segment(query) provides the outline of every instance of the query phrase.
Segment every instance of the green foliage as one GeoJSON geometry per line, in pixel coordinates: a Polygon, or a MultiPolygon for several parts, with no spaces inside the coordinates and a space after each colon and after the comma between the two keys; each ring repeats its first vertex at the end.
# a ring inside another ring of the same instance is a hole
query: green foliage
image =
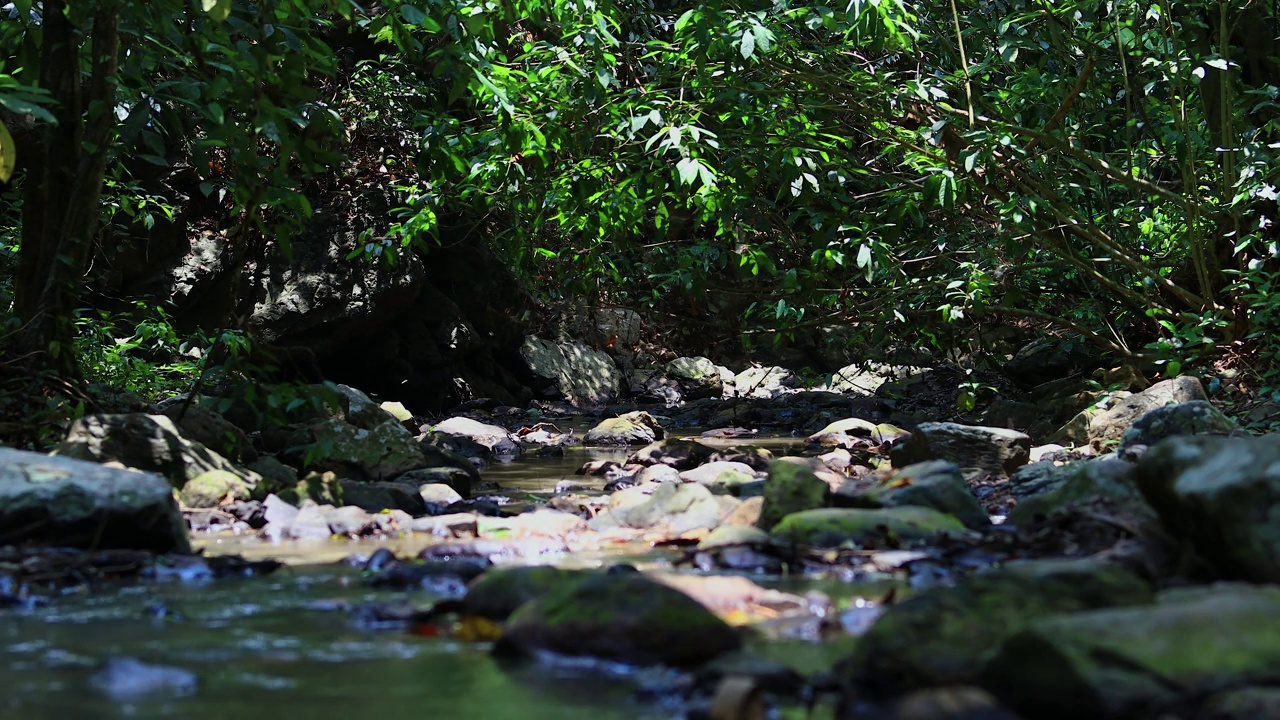
{"type": "Polygon", "coordinates": [[[211,342],[206,338],[183,338],[173,327],[167,313],[161,308],[138,303],[136,315],[128,316],[99,311],[78,318],[76,322],[79,332],[74,345],[87,379],[135,392],[151,402],[187,390],[201,372],[203,356],[211,342]]]}

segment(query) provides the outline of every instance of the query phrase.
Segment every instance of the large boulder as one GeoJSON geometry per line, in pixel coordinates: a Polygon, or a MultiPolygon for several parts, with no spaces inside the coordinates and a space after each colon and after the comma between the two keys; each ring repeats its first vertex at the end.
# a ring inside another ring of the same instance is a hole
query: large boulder
{"type": "Polygon", "coordinates": [[[773,526],[772,534],[782,542],[823,547],[836,547],[848,542],[864,548],[893,547],[939,541],[947,536],[965,533],[965,528],[955,517],[930,508],[911,506],[875,509],[847,508],[823,508],[792,513],[773,526]]]}
{"type": "Polygon", "coordinates": [[[251,492],[261,481],[260,475],[236,465],[215,451],[182,436],[170,418],[161,415],[128,414],[88,415],[74,422],[65,438],[55,451],[56,455],[102,463],[114,461],[134,469],[161,474],[176,488],[180,488],[188,482],[211,470],[225,471],[238,477],[251,492]]]}
{"type": "Polygon", "coordinates": [[[1022,432],[1000,428],[929,422],[920,424],[914,432],[891,450],[891,458],[895,467],[903,467],[930,460],[946,460],[958,465],[967,482],[987,478],[1003,478],[1028,462],[1031,443],[1031,438],[1022,432]]]}
{"type": "Polygon", "coordinates": [[[362,429],[370,430],[389,420],[401,421],[383,408],[362,391],[344,384],[339,384],[335,386],[339,393],[347,399],[347,409],[345,413],[345,420],[350,424],[362,429]]]}
{"type": "Polygon", "coordinates": [[[565,399],[576,405],[594,405],[609,402],[618,396],[622,377],[612,358],[605,353],[594,350],[579,342],[559,343],[529,335],[520,349],[520,353],[532,374],[551,383],[565,399]]]}
{"type": "Polygon", "coordinates": [[[1280,434],[1256,438],[1207,436],[1170,438],[1156,445],[1142,457],[1135,467],[1136,483],[1171,532],[1187,541],[1224,576],[1263,582],[1280,582],[1280,472],[1280,434]]]}
{"type": "Polygon", "coordinates": [[[990,525],[989,517],[976,498],[968,489],[957,465],[946,461],[929,461],[899,469],[887,475],[873,475],[851,480],[838,489],[832,499],[836,507],[855,507],[872,508],[910,506],[930,507],[954,516],[970,529],[980,529],[990,525]]]}
{"type": "Polygon", "coordinates": [[[710,359],[703,357],[681,357],[668,363],[665,368],[665,375],[676,383],[683,399],[717,398],[721,397],[724,388],[719,369],[710,359]]]}
{"type": "Polygon", "coordinates": [[[0,447],[0,525],[7,543],[33,542],[87,548],[125,548],[182,553],[190,553],[186,525],[173,498],[173,488],[167,479],[156,474],[112,467],[65,457],[53,456],[0,447]]]}
{"type": "Polygon", "coordinates": [[[874,696],[890,696],[917,688],[974,683],[984,663],[996,655],[1005,641],[1028,626],[1033,620],[1056,613],[1152,602],[1154,592],[1148,583],[1118,566],[1087,559],[1021,562],[966,578],[952,587],[939,587],[888,607],[857,648],[847,667],[851,684],[874,696]]]}
{"type": "Polygon", "coordinates": [[[603,420],[585,434],[583,443],[590,446],[612,446],[647,445],[663,438],[665,434],[663,429],[651,414],[641,411],[635,411],[613,418],[603,420]]]}
{"type": "Polygon", "coordinates": [[[763,490],[763,507],[758,527],[768,531],[790,514],[823,507],[826,503],[831,491],[830,486],[808,467],[802,464],[780,459],[771,462],[763,490]]]}
{"type": "Polygon", "coordinates": [[[1033,621],[1007,641],[982,672],[982,683],[1023,716],[1047,719],[1154,717],[1181,703],[1195,704],[1213,691],[1255,683],[1274,683],[1280,660],[1280,589],[1233,585],[1163,592],[1156,605],[1098,610],[1045,617],[1033,621]]]}
{"type": "Polygon", "coordinates": [[[1043,521],[1055,512],[1105,504],[1119,521],[1121,517],[1134,528],[1155,524],[1156,515],[1144,498],[1135,481],[1131,465],[1118,460],[1102,459],[1077,461],[1056,469],[1051,475],[1052,479],[1044,483],[1044,492],[1022,499],[1008,515],[1008,522],[1013,525],[1028,525],[1043,521]]]}
{"type": "Polygon", "coordinates": [[[503,427],[482,422],[462,416],[454,416],[431,427],[431,433],[441,433],[466,438],[482,446],[495,455],[514,455],[520,453],[520,446],[518,438],[503,427]]]}
{"type": "Polygon", "coordinates": [[[400,422],[390,419],[369,430],[361,429],[339,419],[334,418],[311,427],[313,443],[289,449],[286,454],[308,469],[338,471],[369,481],[390,480],[406,472],[428,466],[427,460],[416,439],[400,422]]]}
{"type": "Polygon", "coordinates": [[[543,653],[574,657],[587,657],[639,665],[663,664],[678,667],[693,667],[740,648],[743,641],[731,627],[689,596],[637,573],[583,573],[569,582],[561,583],[542,596],[520,607],[511,617],[496,650],[534,656],[543,653]]]}
{"type": "Polygon", "coordinates": [[[198,405],[179,402],[169,405],[162,414],[170,419],[183,437],[199,443],[223,456],[234,463],[252,464],[258,457],[245,431],[213,410],[198,405]]]}
{"type": "Polygon", "coordinates": [[[741,397],[762,398],[774,398],[793,393],[799,379],[789,370],[782,367],[756,367],[752,366],[735,375],[734,384],[736,394],[741,397]]]}
{"type": "Polygon", "coordinates": [[[1227,435],[1239,429],[1237,423],[1206,401],[1196,400],[1152,409],[1137,418],[1122,436],[1116,452],[1122,457],[1143,452],[1148,447],[1168,437],[1183,435],[1227,435]]]}
{"type": "Polygon", "coordinates": [[[841,368],[832,374],[828,387],[832,391],[854,395],[867,396],[875,395],[878,389],[887,382],[900,380],[924,374],[929,369],[920,367],[891,365],[877,362],[852,363],[841,368]]]}
{"type": "Polygon", "coordinates": [[[627,464],[652,465],[667,465],[679,471],[689,470],[704,463],[716,452],[715,448],[695,441],[671,439],[664,439],[650,444],[631,454],[627,460],[627,464]]]}
{"type": "Polygon", "coordinates": [[[1097,446],[1107,445],[1121,440],[1126,430],[1143,414],[1158,407],[1175,404],[1208,399],[1198,378],[1188,376],[1179,376],[1153,385],[1144,391],[1124,397],[1104,411],[1085,410],[1075,419],[1067,424],[1085,425],[1089,442],[1097,446]]]}
{"type": "Polygon", "coordinates": [[[666,482],[658,485],[648,497],[634,503],[615,507],[598,514],[588,522],[590,529],[599,531],[617,527],[654,530],[659,530],[671,536],[676,536],[695,529],[713,529],[719,526],[729,511],[723,508],[715,495],[703,485],[666,482]]]}

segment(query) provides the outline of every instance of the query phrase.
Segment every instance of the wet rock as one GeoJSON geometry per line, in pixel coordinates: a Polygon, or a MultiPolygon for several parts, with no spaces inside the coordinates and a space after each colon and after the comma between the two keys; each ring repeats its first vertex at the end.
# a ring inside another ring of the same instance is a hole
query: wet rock
{"type": "Polygon", "coordinates": [[[489,570],[471,584],[464,601],[465,613],[497,622],[504,622],[522,605],[546,594],[576,577],[579,573],[550,566],[523,566],[489,570]]]}
{"type": "Polygon", "coordinates": [[[160,696],[182,696],[194,693],[198,685],[198,679],[195,673],[178,667],[150,664],[131,657],[110,658],[89,680],[89,685],[95,690],[118,702],[127,703],[160,696]]]}
{"type": "Polygon", "coordinates": [[[1143,414],[1153,409],[1167,405],[1208,399],[1198,378],[1188,376],[1181,376],[1154,384],[1148,389],[1121,399],[1108,409],[1100,412],[1086,410],[1068,425],[1086,423],[1087,427],[1087,440],[1097,446],[1121,440],[1125,431],[1143,414]]]}
{"type": "Polygon", "coordinates": [[[832,502],[836,507],[852,507],[873,508],[911,506],[929,507],[955,517],[970,529],[980,529],[990,525],[990,519],[975,497],[968,489],[957,465],[946,461],[928,461],[899,469],[886,476],[849,480],[833,495],[832,502]]]}
{"type": "Polygon", "coordinates": [[[350,505],[332,509],[325,513],[329,534],[357,538],[370,533],[374,529],[375,525],[368,511],[360,507],[350,505]]]}
{"type": "Polygon", "coordinates": [[[1185,539],[1223,576],[1265,582],[1280,582],[1280,477],[1273,468],[1280,467],[1280,434],[1256,438],[1207,436],[1170,438],[1154,446],[1134,467],[1138,488],[1159,514],[1165,526],[1176,536],[1185,539]]]}
{"type": "Polygon", "coordinates": [[[1007,522],[1013,525],[1027,525],[1042,521],[1053,512],[1096,503],[1104,499],[1113,510],[1121,510],[1127,518],[1138,523],[1154,521],[1156,515],[1143,497],[1134,479],[1132,465],[1116,460],[1076,461],[1062,467],[1049,467],[1036,471],[1036,476],[1024,476],[1021,485],[1048,489],[1029,497],[1024,497],[1010,513],[1007,522]]]}
{"type": "Polygon", "coordinates": [[[311,427],[312,443],[292,448],[285,453],[290,458],[296,458],[297,464],[316,470],[333,470],[345,475],[352,475],[372,481],[391,479],[404,473],[428,465],[425,456],[410,432],[397,421],[390,419],[369,430],[359,428],[334,417],[311,427]]]}
{"type": "Polygon", "coordinates": [[[213,410],[194,404],[179,403],[170,405],[162,414],[170,419],[183,437],[201,444],[235,463],[252,463],[258,456],[245,432],[213,410]]]}
{"type": "Polygon", "coordinates": [[[353,480],[341,480],[342,494],[342,504],[357,507],[365,511],[374,513],[391,509],[399,509],[413,516],[419,516],[426,513],[426,505],[415,484],[396,481],[367,483],[353,480]]]}
{"type": "Polygon", "coordinates": [[[906,506],[880,509],[828,508],[801,511],[787,515],[773,527],[772,534],[783,542],[822,547],[835,547],[848,542],[865,548],[890,547],[939,540],[947,535],[963,533],[966,528],[954,517],[930,508],[906,506]]]}
{"type": "Polygon", "coordinates": [[[1006,642],[982,673],[982,683],[1018,712],[1034,718],[1125,718],[1150,716],[1181,701],[1198,700],[1205,692],[1255,682],[1274,681],[1280,654],[1280,589],[1236,585],[1161,593],[1157,605],[1064,614],[1034,620],[1006,642]]]}
{"type": "Polygon", "coordinates": [[[587,525],[592,529],[598,531],[616,527],[655,530],[675,536],[697,529],[712,529],[719,526],[728,512],[724,511],[716,497],[707,488],[700,485],[675,483],[660,483],[644,500],[631,504],[615,506],[591,519],[587,525]]]}
{"type": "Polygon", "coordinates": [[[763,398],[774,398],[792,393],[798,381],[794,373],[785,368],[775,366],[773,367],[750,367],[735,375],[734,382],[735,392],[740,397],[763,398]]]}
{"type": "Polygon", "coordinates": [[[617,417],[604,420],[587,432],[583,440],[585,445],[604,446],[648,445],[664,437],[664,431],[653,416],[646,412],[636,411],[617,417]]]}
{"type": "Polygon", "coordinates": [[[953,587],[939,587],[889,607],[862,640],[845,667],[851,685],[874,697],[888,697],[919,688],[976,683],[983,664],[997,655],[1004,641],[1026,628],[1035,619],[1053,614],[1124,605],[1139,605],[1153,601],[1153,591],[1147,583],[1121,567],[1092,560],[1051,560],[1018,563],[963,579],[953,587]]]}
{"type": "Polygon", "coordinates": [[[396,418],[381,407],[362,391],[343,384],[339,384],[335,387],[347,400],[347,408],[344,419],[350,424],[361,429],[372,430],[383,423],[389,421],[404,422],[400,419],[396,418]]]}
{"type": "Polygon", "coordinates": [[[462,498],[470,498],[473,482],[477,482],[478,474],[473,467],[469,471],[453,466],[435,467],[418,469],[400,475],[395,478],[395,482],[411,485],[423,486],[446,485],[462,498]]]}
{"type": "Polygon", "coordinates": [[[733,629],[689,596],[635,573],[584,573],[520,608],[513,615],[495,651],[535,656],[541,653],[598,659],[640,665],[664,664],[679,667],[693,667],[741,647],[741,639],[733,629]]]}
{"type": "Polygon", "coordinates": [[[210,470],[222,470],[237,475],[252,491],[262,479],[259,475],[237,466],[221,455],[199,443],[184,438],[170,419],[161,415],[122,414],[118,415],[91,415],[77,420],[72,424],[67,437],[55,451],[56,455],[101,463],[114,461],[134,469],[161,474],[176,488],[210,470]]]}
{"type": "Polygon", "coordinates": [[[717,398],[722,397],[723,385],[719,369],[710,359],[703,357],[682,357],[667,363],[664,373],[678,385],[681,396],[686,399],[717,398]]]}
{"type": "Polygon", "coordinates": [[[812,469],[801,464],[780,459],[771,463],[763,489],[763,503],[759,525],[764,530],[770,530],[787,515],[825,506],[831,491],[830,486],[816,475],[812,469]]]}
{"type": "Polygon", "coordinates": [[[891,450],[891,457],[895,468],[935,459],[947,460],[958,465],[967,481],[996,477],[1001,479],[1027,462],[1031,445],[1029,436],[1016,431],[999,428],[963,425],[955,423],[921,423],[911,435],[891,450]]]}
{"type": "Polygon", "coordinates": [[[664,464],[681,471],[691,469],[707,461],[714,451],[711,447],[693,441],[667,439],[655,442],[633,453],[627,460],[628,464],[649,465],[664,464]]]}
{"type": "Polygon", "coordinates": [[[744,463],[719,461],[708,463],[697,468],[679,473],[681,481],[700,484],[714,490],[725,490],[742,484],[756,481],[757,477],[753,469],[744,463]]]}
{"type": "Polygon", "coordinates": [[[427,505],[433,505],[444,507],[464,499],[462,495],[452,486],[446,483],[427,483],[418,486],[418,494],[427,505]]]}
{"type": "Polygon", "coordinates": [[[191,508],[210,508],[218,506],[223,500],[229,497],[233,500],[241,501],[250,499],[250,489],[238,475],[222,470],[210,470],[186,482],[178,494],[184,506],[191,508]]]}
{"type": "Polygon", "coordinates": [[[432,427],[432,432],[465,437],[483,446],[496,456],[511,456],[520,454],[519,439],[505,428],[497,425],[483,423],[466,417],[456,416],[439,423],[432,427]]]}
{"type": "Polygon", "coordinates": [[[159,475],[121,469],[73,459],[0,447],[0,523],[6,543],[34,542],[74,547],[130,548],[179,553],[190,552],[186,525],[174,500],[170,483],[159,475]]]}
{"type": "Polygon", "coordinates": [[[431,425],[422,425],[421,434],[417,436],[421,448],[427,455],[431,466],[452,465],[474,469],[486,467],[494,458],[494,453],[487,447],[466,436],[431,431],[431,425]]]}
{"type": "Polygon", "coordinates": [[[608,402],[617,397],[622,377],[613,359],[603,352],[596,351],[579,342],[573,342],[560,344],[533,336],[528,336],[519,350],[530,371],[535,375],[553,384],[561,395],[575,405],[595,405],[608,402]]]}
{"type": "Polygon", "coordinates": [[[734,525],[725,524],[715,529],[697,544],[693,559],[694,565],[705,572],[717,569],[744,570],[767,572],[780,572],[783,568],[782,556],[786,554],[786,549],[779,546],[773,537],[757,527],[742,524],[734,525]]]}
{"type": "Polygon", "coordinates": [[[829,447],[840,447],[849,448],[853,447],[856,439],[861,439],[864,445],[880,441],[872,439],[877,430],[877,424],[860,418],[848,418],[830,423],[808,437],[807,442],[829,447]]]}
{"type": "Polygon", "coordinates": [[[367,582],[374,587],[407,590],[426,590],[449,597],[462,597],[467,591],[467,585],[486,572],[490,566],[488,562],[471,559],[427,562],[402,562],[394,559],[385,561],[374,572],[367,582]]]}
{"type": "Polygon", "coordinates": [[[1206,401],[1196,400],[1152,409],[1137,418],[1124,433],[1115,451],[1122,457],[1134,454],[1168,437],[1180,435],[1227,435],[1238,429],[1238,424],[1206,401]]]}

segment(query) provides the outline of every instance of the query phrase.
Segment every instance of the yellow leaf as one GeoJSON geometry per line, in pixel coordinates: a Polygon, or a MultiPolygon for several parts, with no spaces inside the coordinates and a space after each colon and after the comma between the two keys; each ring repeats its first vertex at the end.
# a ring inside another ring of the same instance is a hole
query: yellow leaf
{"type": "Polygon", "coordinates": [[[462,620],[456,634],[457,638],[465,642],[485,642],[496,641],[502,634],[503,630],[501,625],[485,618],[476,616],[466,616],[462,620]]]}
{"type": "Polygon", "coordinates": [[[14,171],[16,162],[16,147],[12,137],[4,124],[0,121],[0,182],[8,182],[14,171]]]}

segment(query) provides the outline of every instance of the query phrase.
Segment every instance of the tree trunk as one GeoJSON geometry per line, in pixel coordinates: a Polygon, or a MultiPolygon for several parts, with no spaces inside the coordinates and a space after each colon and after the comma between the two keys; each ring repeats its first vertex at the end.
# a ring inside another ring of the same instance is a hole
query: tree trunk
{"type": "Polygon", "coordinates": [[[43,39],[40,84],[54,99],[57,124],[46,126],[31,151],[34,160],[25,188],[19,272],[15,290],[15,309],[25,324],[22,349],[71,381],[81,377],[71,346],[74,335],[74,321],[93,238],[100,221],[99,205],[108,150],[115,122],[115,103],[118,50],[118,12],[108,2],[98,6],[91,19],[90,57],[91,67],[87,99],[82,88],[80,65],[84,34],[66,0],[47,0],[44,5],[43,39]]]}

